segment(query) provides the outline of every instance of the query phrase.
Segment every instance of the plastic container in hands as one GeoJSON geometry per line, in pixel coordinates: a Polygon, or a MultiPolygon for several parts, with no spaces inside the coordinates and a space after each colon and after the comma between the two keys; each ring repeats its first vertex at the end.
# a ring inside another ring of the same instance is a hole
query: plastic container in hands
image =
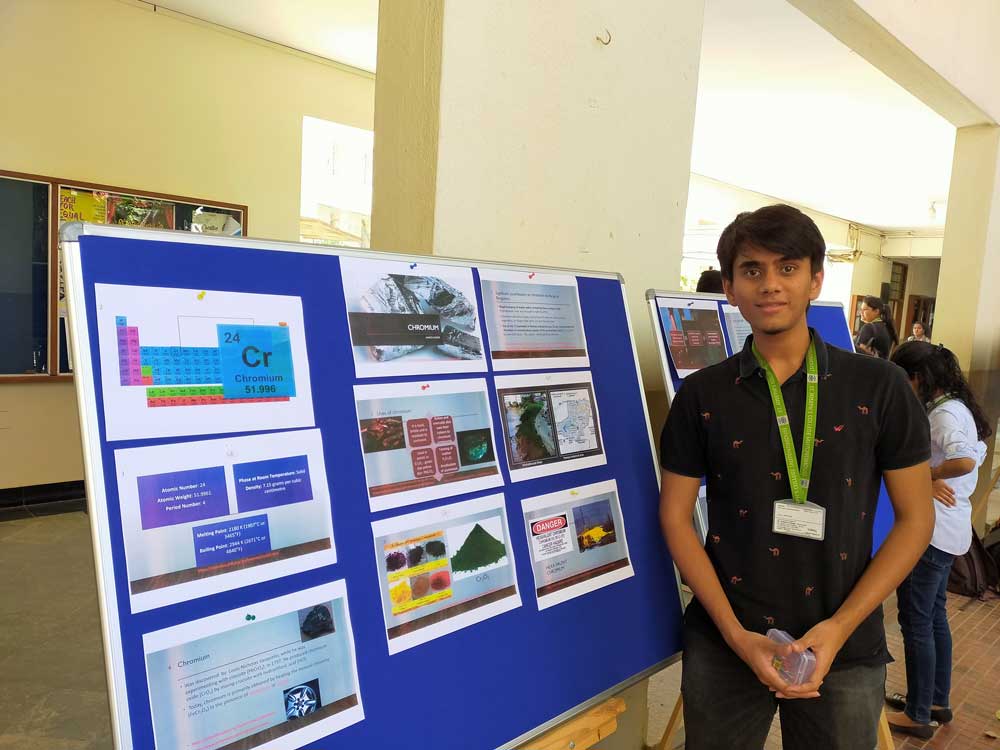
{"type": "MultiPolygon", "coordinates": [[[[786,657],[775,656],[772,664],[782,678],[790,685],[800,685],[809,681],[815,669],[816,663],[815,653],[808,649],[801,653],[792,652],[786,657]]],[[[795,639],[790,636],[787,632],[772,628],[767,631],[767,638],[780,645],[787,645],[793,643],[795,639]]]]}

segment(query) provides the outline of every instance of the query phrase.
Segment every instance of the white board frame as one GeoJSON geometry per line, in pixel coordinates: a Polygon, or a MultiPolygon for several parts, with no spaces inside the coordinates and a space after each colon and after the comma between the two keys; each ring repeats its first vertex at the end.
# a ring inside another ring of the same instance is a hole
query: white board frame
{"type": "MultiPolygon", "coordinates": [[[[426,262],[431,258],[435,264],[478,268],[565,273],[579,277],[617,280],[620,285],[639,392],[645,418],[651,458],[658,490],[661,478],[623,276],[617,273],[390,252],[274,240],[226,237],[173,230],[161,230],[70,222],[60,228],[60,251],[63,255],[69,317],[69,333],[72,349],[79,354],[73,374],[78,403],[85,474],[85,483],[94,554],[102,637],[104,648],[113,741],[116,750],[137,750],[132,739],[120,628],[120,616],[115,595],[110,523],[100,441],[95,375],[90,355],[91,349],[79,239],[83,236],[101,236],[201,246],[208,252],[217,247],[225,247],[336,256],[426,262]]],[[[497,749],[512,749],[677,661],[680,657],[679,652],[583,702],[497,749]]],[[[679,577],[674,566],[680,609],[684,600],[679,577]]]]}

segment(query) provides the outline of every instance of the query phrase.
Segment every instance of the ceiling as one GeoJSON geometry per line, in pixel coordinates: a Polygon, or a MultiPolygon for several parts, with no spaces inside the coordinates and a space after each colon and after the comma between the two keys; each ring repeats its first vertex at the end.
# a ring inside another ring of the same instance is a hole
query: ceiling
{"type": "MultiPolygon", "coordinates": [[[[943,225],[955,132],[952,126],[783,0],[706,0],[706,7],[691,171],[873,227],[892,229],[943,225]]],[[[164,0],[163,7],[374,73],[376,62],[378,0],[164,0]]]]}
{"type": "Polygon", "coordinates": [[[856,222],[885,229],[942,226],[949,186],[955,128],[783,0],[706,0],[706,6],[691,171],[856,222]],[[935,200],[935,217],[929,210],[935,200]]]}
{"type": "Polygon", "coordinates": [[[163,0],[147,1],[158,6],[367,71],[374,72],[376,63],[378,0],[163,0]]]}

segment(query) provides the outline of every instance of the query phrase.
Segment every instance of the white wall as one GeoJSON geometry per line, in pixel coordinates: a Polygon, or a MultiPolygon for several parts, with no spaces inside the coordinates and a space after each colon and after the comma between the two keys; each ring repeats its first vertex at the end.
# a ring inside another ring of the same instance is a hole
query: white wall
{"type": "Polygon", "coordinates": [[[883,255],[887,257],[900,258],[933,258],[940,259],[943,249],[943,236],[922,236],[917,233],[909,235],[896,235],[888,236],[883,246],[883,255]]]}
{"type": "MultiPolygon", "coordinates": [[[[749,190],[694,173],[690,174],[688,205],[684,223],[688,231],[713,225],[720,231],[741,212],[752,211],[764,206],[787,201],[780,198],[749,190]]],[[[828,246],[846,247],[848,243],[848,233],[849,221],[802,206],[796,206],[815,221],[828,246]]]]}
{"type": "Polygon", "coordinates": [[[914,295],[936,297],[940,265],[940,261],[936,259],[913,259],[905,261],[908,267],[907,285],[906,296],[914,295]]]}
{"type": "Polygon", "coordinates": [[[855,3],[944,78],[998,122],[1000,122],[1000,46],[996,43],[1000,35],[1000,3],[993,0],[859,0],[855,3]]]}
{"type": "MultiPolygon", "coordinates": [[[[719,234],[741,211],[752,211],[764,206],[784,202],[779,198],[748,190],[700,175],[691,174],[685,224],[684,252],[691,260],[685,260],[685,277],[696,279],[701,269],[710,266],[719,268],[714,256],[719,234]]],[[[839,302],[849,309],[851,296],[857,294],[879,294],[881,281],[888,281],[892,264],[879,258],[880,236],[877,229],[856,225],[863,256],[856,263],[839,263],[827,260],[826,277],[820,299],[839,302]]],[[[836,250],[850,247],[850,228],[853,222],[801,206],[797,206],[816,223],[829,249],[836,250]]]]}
{"type": "Polygon", "coordinates": [[[448,0],[444,12],[434,245],[437,254],[622,272],[625,277],[647,388],[663,389],[644,298],[647,287],[677,285],[688,184],[704,0],[635,1],[511,0],[501,3],[448,0]],[[594,37],[612,35],[607,47],[594,37]]]}
{"type": "Polygon", "coordinates": [[[891,261],[882,259],[879,255],[881,241],[880,237],[864,233],[861,236],[861,243],[862,255],[855,264],[855,269],[852,281],[852,295],[867,295],[880,296],[881,284],[890,280],[891,276],[891,261]]]}

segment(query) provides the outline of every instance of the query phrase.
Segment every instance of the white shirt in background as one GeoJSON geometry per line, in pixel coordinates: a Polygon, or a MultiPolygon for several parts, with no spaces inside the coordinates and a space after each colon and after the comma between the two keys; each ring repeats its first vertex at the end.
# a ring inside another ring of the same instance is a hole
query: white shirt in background
{"type": "Polygon", "coordinates": [[[931,437],[931,456],[930,465],[933,469],[948,460],[966,458],[974,460],[977,468],[967,474],[943,480],[955,491],[957,503],[952,508],[934,500],[936,519],[931,545],[942,551],[955,555],[964,555],[972,543],[971,506],[970,498],[975,489],[978,478],[978,470],[985,458],[988,447],[978,439],[978,433],[972,414],[961,400],[950,399],[934,407],[929,414],[931,437]]]}

